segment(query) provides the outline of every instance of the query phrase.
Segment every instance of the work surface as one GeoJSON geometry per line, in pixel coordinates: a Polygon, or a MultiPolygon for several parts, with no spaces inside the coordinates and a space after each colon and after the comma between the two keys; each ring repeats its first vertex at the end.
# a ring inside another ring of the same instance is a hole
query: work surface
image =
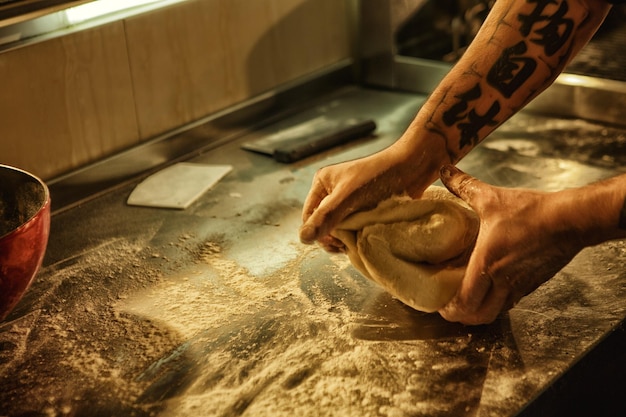
{"type": "MultiPolygon", "coordinates": [[[[425,97],[399,93],[349,89],[314,108],[271,127],[277,129],[322,115],[333,117],[372,117],[378,124],[377,134],[290,165],[239,148],[251,135],[198,156],[192,162],[232,165],[235,169],[187,210],[181,211],[126,206],[133,183],[54,216],[45,265],[27,296],[0,328],[0,416],[36,416],[482,416],[550,415],[572,403],[574,411],[588,405],[601,416],[600,394],[608,392],[606,371],[624,374],[623,321],[626,316],[626,244],[618,241],[585,250],[563,271],[489,326],[469,327],[446,322],[436,314],[419,313],[402,305],[354,270],[343,255],[329,255],[317,247],[299,244],[300,209],[315,171],[321,166],[371,153],[393,142],[408,124],[425,97]],[[609,357],[621,345],[621,357],[609,357]]],[[[626,131],[575,120],[561,120],[520,113],[459,164],[461,168],[492,184],[553,190],[585,184],[614,174],[625,161],[626,131]]]]}

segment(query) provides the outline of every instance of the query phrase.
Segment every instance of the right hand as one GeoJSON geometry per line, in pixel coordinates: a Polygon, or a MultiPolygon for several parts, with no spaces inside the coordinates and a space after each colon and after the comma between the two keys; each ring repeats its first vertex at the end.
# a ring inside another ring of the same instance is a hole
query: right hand
{"type": "MultiPolygon", "coordinates": [[[[475,178],[452,166],[442,168],[441,180],[450,191],[465,201],[480,217],[480,231],[459,290],[450,302],[438,312],[447,320],[473,325],[490,323],[495,320],[500,312],[510,309],[524,296],[530,293],[552,277],[568,263],[584,246],[579,230],[565,220],[567,212],[580,210],[580,206],[572,206],[572,202],[581,201],[571,197],[569,190],[550,193],[527,189],[494,187],[475,178]]],[[[582,198],[585,194],[576,189],[575,193],[582,198]]]]}
{"type": "Polygon", "coordinates": [[[316,241],[329,252],[339,252],[343,250],[343,244],[329,234],[345,217],[352,213],[373,208],[381,201],[395,194],[406,192],[418,197],[428,184],[411,184],[407,168],[407,159],[389,148],[367,157],[322,168],[315,174],[312,185],[303,207],[302,217],[303,223],[300,229],[300,240],[309,245],[316,241]]]}

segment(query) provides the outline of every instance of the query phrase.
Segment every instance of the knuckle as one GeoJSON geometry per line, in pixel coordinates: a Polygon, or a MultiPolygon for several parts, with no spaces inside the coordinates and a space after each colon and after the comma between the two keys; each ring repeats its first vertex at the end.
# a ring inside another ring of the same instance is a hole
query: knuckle
{"type": "Polygon", "coordinates": [[[477,180],[473,177],[467,174],[463,174],[457,178],[456,187],[460,192],[465,193],[470,193],[476,188],[477,180]]]}

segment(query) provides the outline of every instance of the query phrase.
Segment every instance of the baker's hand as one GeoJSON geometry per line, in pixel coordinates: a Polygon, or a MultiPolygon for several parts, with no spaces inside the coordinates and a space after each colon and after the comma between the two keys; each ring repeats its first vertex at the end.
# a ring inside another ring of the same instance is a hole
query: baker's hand
{"type": "Polygon", "coordinates": [[[476,243],[459,290],[452,300],[438,312],[447,320],[471,324],[485,324],[494,321],[500,313],[513,307],[521,298],[534,290],[557,273],[582,249],[583,245],[573,232],[561,226],[557,207],[563,207],[557,201],[560,193],[547,193],[521,189],[510,189],[491,186],[476,179],[449,165],[441,169],[441,180],[450,191],[468,203],[480,217],[480,228],[476,243]]]}
{"type": "Polygon", "coordinates": [[[351,213],[375,207],[379,202],[395,194],[406,192],[418,197],[428,184],[414,186],[410,184],[411,174],[407,173],[406,163],[398,153],[391,150],[385,150],[367,157],[322,168],[315,174],[311,188],[303,206],[302,217],[303,224],[300,229],[300,239],[303,243],[310,244],[318,241],[327,251],[334,252],[343,251],[343,244],[329,234],[335,226],[351,213]]]}

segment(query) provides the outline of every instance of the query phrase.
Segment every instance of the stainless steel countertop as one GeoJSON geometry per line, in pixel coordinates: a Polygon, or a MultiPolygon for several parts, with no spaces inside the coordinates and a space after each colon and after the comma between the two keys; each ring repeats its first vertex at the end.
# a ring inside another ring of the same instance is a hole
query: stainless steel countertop
{"type": "MultiPolygon", "coordinates": [[[[235,169],[187,210],[177,211],[126,206],[133,182],[54,215],[46,263],[30,291],[0,329],[0,415],[107,416],[111,415],[164,416],[475,416],[554,415],[560,410],[584,410],[589,407],[602,416],[601,395],[624,386],[624,379],[608,383],[617,374],[624,374],[624,319],[626,315],[626,244],[620,240],[584,250],[570,265],[490,326],[468,327],[447,322],[435,314],[420,313],[407,308],[355,271],[345,257],[300,244],[297,237],[301,207],[314,172],[321,166],[375,152],[395,140],[410,121],[426,96],[355,88],[346,88],[310,109],[193,157],[192,162],[232,164],[235,169]],[[290,124],[301,123],[321,114],[337,117],[371,117],[378,122],[377,134],[289,165],[238,148],[242,142],[290,124]]],[[[584,184],[624,170],[626,130],[574,120],[556,119],[523,113],[516,116],[459,164],[462,169],[493,184],[552,190],[584,184]]]]}

